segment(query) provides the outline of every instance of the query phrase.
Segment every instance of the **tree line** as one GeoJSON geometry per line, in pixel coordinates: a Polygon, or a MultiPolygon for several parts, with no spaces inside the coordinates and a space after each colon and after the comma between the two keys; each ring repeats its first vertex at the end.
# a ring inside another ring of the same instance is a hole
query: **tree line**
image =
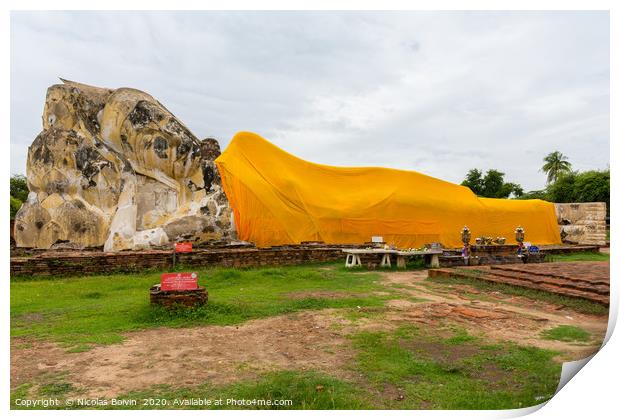
{"type": "Polygon", "coordinates": [[[606,202],[608,215],[610,203],[610,170],[574,171],[567,157],[557,150],[544,157],[541,169],[546,175],[546,184],[545,189],[525,192],[519,184],[504,181],[504,173],[494,169],[489,169],[485,174],[480,170],[476,168],[469,170],[461,185],[469,187],[477,196],[495,198],[540,199],[552,202],[564,203],[571,202],[606,202]]]}

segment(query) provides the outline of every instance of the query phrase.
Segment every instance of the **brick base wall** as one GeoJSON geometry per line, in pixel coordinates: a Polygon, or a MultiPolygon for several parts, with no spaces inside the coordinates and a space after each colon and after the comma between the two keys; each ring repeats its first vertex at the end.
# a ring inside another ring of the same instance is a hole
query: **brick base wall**
{"type": "MultiPolygon", "coordinates": [[[[28,256],[16,256],[11,258],[10,276],[61,276],[84,275],[126,272],[141,272],[147,270],[168,270],[172,268],[173,254],[172,250],[148,250],[116,252],[84,251],[47,252],[28,256]]],[[[322,247],[312,248],[296,247],[286,248],[282,247],[277,249],[264,249],[250,248],[198,249],[190,253],[176,254],[176,266],[201,267],[249,267],[293,265],[308,263],[340,261],[344,263],[344,255],[339,247],[322,247]]],[[[480,259],[479,264],[497,264],[509,262],[516,257],[515,253],[497,252],[484,252],[478,252],[480,259]]],[[[597,251],[598,246],[557,246],[543,249],[545,254],[597,251]]],[[[380,267],[381,254],[361,255],[362,266],[369,268],[380,267]]],[[[454,266],[463,264],[463,260],[458,255],[458,250],[454,250],[451,257],[440,256],[440,266],[454,266]]]]}
{"type": "MultiPolygon", "coordinates": [[[[50,253],[29,257],[11,257],[10,276],[36,276],[100,274],[122,272],[136,272],[151,269],[167,270],[172,268],[173,252],[165,250],[149,250],[151,251],[127,252],[65,252],[54,254],[50,253]]],[[[246,248],[244,249],[202,250],[176,255],[176,264],[194,267],[209,267],[213,266],[234,267],[248,267],[290,265],[318,262],[323,262],[345,260],[340,248],[294,249],[266,249],[246,248]]]]}

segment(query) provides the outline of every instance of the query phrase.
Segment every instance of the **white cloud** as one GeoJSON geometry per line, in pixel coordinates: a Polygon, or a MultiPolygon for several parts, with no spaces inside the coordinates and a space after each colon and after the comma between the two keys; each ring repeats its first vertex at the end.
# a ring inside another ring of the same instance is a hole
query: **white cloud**
{"type": "Polygon", "coordinates": [[[132,86],[149,92],[176,114],[198,137],[216,136],[224,147],[236,131],[255,131],[303,159],[334,165],[371,165],[411,169],[458,183],[471,167],[498,168],[527,189],[542,188],[545,178],[539,171],[543,155],[557,148],[570,157],[577,169],[603,168],[609,163],[609,18],[606,12],[217,12],[17,12],[12,15],[11,150],[12,172],[25,172],[25,151],[40,129],[40,118],[46,87],[57,82],[56,76],[107,87],[132,86]]]}

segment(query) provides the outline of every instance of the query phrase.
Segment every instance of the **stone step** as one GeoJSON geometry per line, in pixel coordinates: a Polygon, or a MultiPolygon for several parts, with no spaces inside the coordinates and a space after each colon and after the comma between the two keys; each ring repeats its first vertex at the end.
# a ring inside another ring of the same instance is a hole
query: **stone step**
{"type": "Polygon", "coordinates": [[[532,265],[515,265],[491,267],[443,268],[429,270],[429,277],[471,278],[498,284],[506,284],[554,293],[566,296],[585,299],[605,305],[609,305],[609,280],[602,278],[609,273],[608,264],[604,263],[545,263],[532,265]],[[571,275],[558,273],[563,269],[568,272],[575,272],[571,275]],[[557,275],[563,277],[546,276],[546,272],[557,275]],[[581,270],[583,278],[576,278],[581,270]]]}
{"type": "Polygon", "coordinates": [[[524,274],[508,270],[491,270],[490,274],[495,276],[527,281],[539,284],[569,288],[586,292],[590,292],[600,294],[609,294],[609,285],[604,283],[600,284],[595,284],[585,281],[577,281],[570,279],[563,279],[531,274],[524,274]]]}
{"type": "MultiPolygon", "coordinates": [[[[489,268],[495,272],[498,271],[518,273],[522,276],[524,275],[531,276],[537,276],[541,275],[540,270],[532,270],[527,268],[527,266],[520,267],[510,266],[492,266],[489,268]]],[[[558,272],[554,272],[550,273],[544,273],[544,277],[548,277],[552,278],[559,279],[576,282],[581,282],[585,281],[581,278],[577,278],[574,276],[565,275],[558,272]]],[[[605,285],[609,288],[609,279],[603,276],[597,277],[592,277],[590,276],[587,281],[587,283],[605,285]]]]}
{"type": "Polygon", "coordinates": [[[526,280],[509,279],[505,277],[490,275],[486,275],[477,278],[481,280],[518,286],[545,291],[567,296],[581,298],[607,305],[609,304],[609,295],[604,295],[597,293],[583,291],[565,287],[556,286],[544,283],[537,284],[526,280]]]}

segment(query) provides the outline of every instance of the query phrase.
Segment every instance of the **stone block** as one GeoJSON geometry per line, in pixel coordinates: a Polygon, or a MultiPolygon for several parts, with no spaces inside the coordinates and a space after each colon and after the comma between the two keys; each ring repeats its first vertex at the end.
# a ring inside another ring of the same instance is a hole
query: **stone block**
{"type": "Polygon", "coordinates": [[[606,239],[606,203],[602,202],[597,202],[593,203],[555,203],[556,214],[560,230],[563,232],[564,240],[571,243],[582,244],[605,245],[606,239]]]}

